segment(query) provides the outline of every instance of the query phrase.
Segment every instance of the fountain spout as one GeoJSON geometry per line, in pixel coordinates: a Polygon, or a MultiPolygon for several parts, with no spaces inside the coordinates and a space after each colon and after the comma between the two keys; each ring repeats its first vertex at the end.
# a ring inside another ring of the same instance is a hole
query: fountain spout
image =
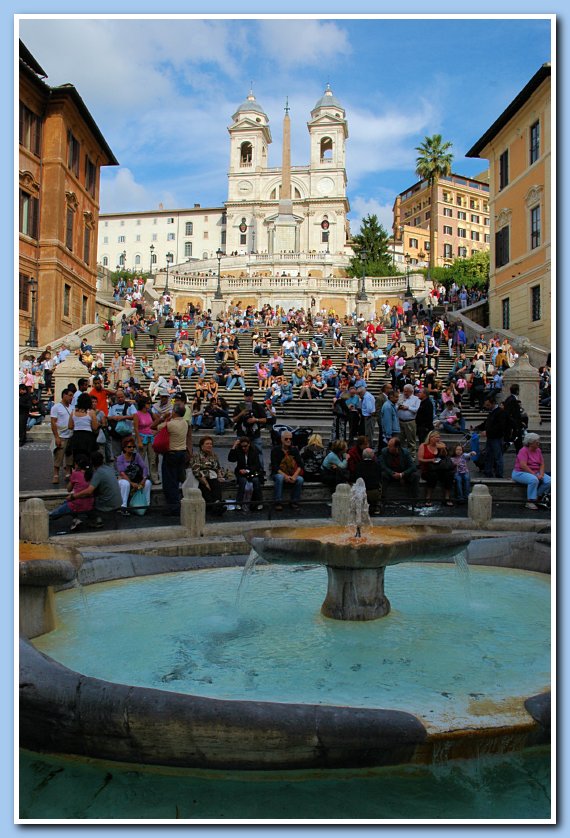
{"type": "Polygon", "coordinates": [[[362,539],[362,526],[371,526],[366,488],[363,478],[358,478],[351,490],[350,509],[350,521],[355,525],[355,539],[362,539]]]}

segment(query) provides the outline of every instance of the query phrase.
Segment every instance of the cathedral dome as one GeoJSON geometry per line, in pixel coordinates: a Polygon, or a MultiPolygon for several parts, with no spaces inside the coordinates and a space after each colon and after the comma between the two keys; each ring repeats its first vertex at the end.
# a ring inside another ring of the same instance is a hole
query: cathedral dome
{"type": "Polygon", "coordinates": [[[233,116],[234,120],[239,114],[250,112],[256,113],[264,116],[266,120],[268,119],[267,115],[262,107],[257,101],[251,89],[247,98],[237,109],[233,116]]]}
{"type": "Polygon", "coordinates": [[[344,112],[344,108],[343,107],[338,100],[334,95],[330,86],[328,83],[322,97],[318,100],[313,109],[314,110],[324,107],[330,107],[337,108],[344,112]]]}

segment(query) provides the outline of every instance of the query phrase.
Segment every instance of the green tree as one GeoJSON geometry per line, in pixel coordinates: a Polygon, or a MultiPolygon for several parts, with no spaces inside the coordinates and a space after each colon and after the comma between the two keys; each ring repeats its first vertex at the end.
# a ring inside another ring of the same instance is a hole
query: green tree
{"type": "MultiPolygon", "coordinates": [[[[468,290],[474,288],[484,289],[489,284],[490,260],[490,251],[482,251],[474,254],[469,258],[459,258],[447,267],[435,267],[431,273],[431,280],[438,285],[443,283],[448,290],[454,281],[458,286],[464,285],[468,290]]],[[[423,274],[427,276],[427,269],[422,269],[423,274]]]]}
{"type": "Polygon", "coordinates": [[[389,235],[385,228],[380,224],[376,215],[372,214],[362,219],[359,232],[352,237],[352,242],[355,255],[351,258],[348,272],[349,276],[362,276],[363,260],[365,265],[365,272],[367,276],[391,276],[395,273],[390,252],[388,248],[389,235]],[[364,260],[360,257],[365,252],[366,256],[364,260]]]}
{"type": "Polygon", "coordinates": [[[430,224],[430,245],[428,279],[430,277],[436,263],[436,256],[435,241],[438,224],[438,181],[440,177],[450,175],[453,157],[449,150],[453,145],[449,142],[443,142],[441,135],[435,134],[430,137],[426,137],[421,145],[415,148],[419,153],[416,163],[416,174],[422,179],[427,181],[430,188],[431,197],[430,224]]]}

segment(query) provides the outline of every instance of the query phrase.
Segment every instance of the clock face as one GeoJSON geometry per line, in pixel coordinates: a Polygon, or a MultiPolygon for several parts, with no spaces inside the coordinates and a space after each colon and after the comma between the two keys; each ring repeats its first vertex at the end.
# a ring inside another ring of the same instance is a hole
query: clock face
{"type": "Polygon", "coordinates": [[[253,186],[251,182],[247,180],[243,180],[238,182],[238,189],[240,193],[244,194],[248,194],[253,190],[253,186]]]}
{"type": "Polygon", "coordinates": [[[317,188],[321,195],[329,195],[333,193],[334,189],[334,181],[329,177],[323,177],[318,181],[317,188]]]}

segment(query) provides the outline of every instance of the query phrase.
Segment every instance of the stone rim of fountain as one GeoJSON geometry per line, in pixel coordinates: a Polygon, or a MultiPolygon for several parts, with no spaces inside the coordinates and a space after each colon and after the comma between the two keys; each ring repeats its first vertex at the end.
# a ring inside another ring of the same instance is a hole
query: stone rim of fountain
{"type": "MultiPolygon", "coordinates": [[[[464,731],[450,730],[432,735],[415,715],[406,711],[273,702],[235,701],[189,695],[110,682],[74,672],[36,649],[24,636],[20,640],[20,746],[33,750],[90,757],[137,764],[229,769],[348,768],[430,762],[443,745],[448,759],[467,757],[482,749],[491,754],[550,742],[550,690],[524,699],[529,722],[515,726],[464,731]]],[[[525,570],[520,561],[502,561],[500,565],[525,570]]],[[[164,572],[163,557],[141,557],[155,559],[156,572],[164,572]]],[[[474,560],[473,564],[498,564],[496,552],[490,561],[474,560]]],[[[125,567],[132,564],[132,556],[123,556],[125,567]]],[[[145,562],[145,575],[151,573],[149,561],[145,562]]],[[[550,573],[546,563],[538,572],[550,573]]],[[[108,572],[100,580],[110,580],[108,572]]]]}

